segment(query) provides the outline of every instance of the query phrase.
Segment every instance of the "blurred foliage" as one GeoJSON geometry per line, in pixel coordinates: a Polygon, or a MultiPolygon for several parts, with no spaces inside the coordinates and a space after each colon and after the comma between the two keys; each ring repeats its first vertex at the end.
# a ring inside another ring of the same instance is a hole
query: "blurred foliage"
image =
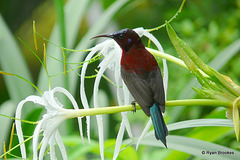
{"type": "MultiPolygon", "coordinates": [[[[223,50],[228,46],[240,38],[240,0],[234,0],[204,1],[198,0],[187,0],[183,10],[171,24],[180,37],[188,44],[203,61],[207,64],[212,60],[223,50]]],[[[36,21],[37,31],[42,34],[45,38],[49,38],[53,27],[56,21],[55,10],[53,1],[47,0],[42,1],[38,0],[31,1],[25,0],[13,0],[3,1],[0,1],[0,11],[7,24],[20,46],[23,54],[31,71],[35,84],[37,81],[41,65],[25,46],[19,43],[16,37],[21,37],[30,47],[34,48],[32,32],[32,20],[36,21]]],[[[153,28],[162,24],[173,16],[182,2],[178,0],[133,0],[116,14],[106,30],[113,28],[116,30],[123,28],[134,28],[138,27],[153,28]]],[[[209,133],[210,127],[179,130],[170,133],[170,134],[183,135],[217,143],[235,149],[240,149],[235,139],[232,128],[222,127],[218,127],[213,131],[219,134],[209,133]],[[201,133],[206,133],[212,136],[207,137],[201,133]]],[[[168,99],[178,99],[185,96],[181,95],[183,90],[190,82],[194,77],[186,70],[174,64],[168,62],[169,70],[168,95],[168,99]]],[[[167,108],[166,117],[167,122],[175,118],[175,121],[210,117],[213,118],[225,118],[225,110],[221,108],[205,107],[198,107],[184,108],[184,113],[176,118],[170,113],[174,112],[175,108],[167,108]]],[[[240,85],[240,51],[221,68],[220,72],[230,77],[236,84],[240,85]]],[[[122,152],[119,157],[124,160],[124,154],[133,156],[137,159],[155,159],[158,155],[159,149],[143,146],[137,151],[131,148],[122,152]],[[143,154],[148,153],[149,155],[143,154]]],[[[165,28],[152,32],[161,43],[166,53],[179,57],[178,56],[167,35],[165,28]]],[[[137,128],[134,134],[138,135],[141,131],[140,127],[145,123],[148,118],[139,110],[136,114],[129,116],[130,121],[135,124],[131,127],[137,128]]],[[[80,40],[88,29],[92,24],[89,19],[99,17],[93,14],[96,12],[89,11],[85,15],[76,39],[80,40]]],[[[112,129],[108,130],[109,134],[109,138],[115,138],[121,121],[120,114],[109,115],[109,125],[112,129]]],[[[168,155],[168,160],[177,156],[183,159],[195,159],[191,156],[183,152],[167,150],[169,151],[163,151],[163,155],[168,155]]],[[[6,87],[2,77],[0,74],[0,104],[9,99],[6,87]]],[[[100,12],[106,10],[114,1],[105,0],[97,1],[92,0],[90,5],[98,5],[100,12]]],[[[90,152],[95,153],[99,151],[95,143],[91,144],[84,155],[90,152]]],[[[68,144],[72,141],[70,136],[64,137],[65,143],[70,147],[78,144],[68,144]]],[[[92,75],[97,65],[95,63],[86,75],[92,75]]],[[[101,83],[102,88],[110,92],[108,87],[105,87],[107,82],[103,80],[101,83]]],[[[110,105],[116,105],[111,93],[109,95],[110,99],[110,105]]],[[[39,47],[38,54],[42,58],[43,47],[39,47]]],[[[75,149],[70,152],[70,157],[77,153],[75,149]]],[[[42,39],[38,36],[37,43],[42,44],[42,39]]],[[[113,142],[109,139],[106,143],[113,146],[113,142]]],[[[89,85],[94,84],[91,78],[89,85]]],[[[91,98],[91,90],[87,95],[91,98]]],[[[143,39],[146,45],[147,40],[143,39]]]]}

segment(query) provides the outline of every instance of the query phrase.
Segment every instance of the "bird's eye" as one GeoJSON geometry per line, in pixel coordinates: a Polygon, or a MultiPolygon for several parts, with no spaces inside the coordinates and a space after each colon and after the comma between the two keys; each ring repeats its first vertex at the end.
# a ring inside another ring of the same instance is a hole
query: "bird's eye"
{"type": "Polygon", "coordinates": [[[119,36],[119,39],[121,39],[123,38],[123,34],[119,34],[118,38],[119,36]]]}

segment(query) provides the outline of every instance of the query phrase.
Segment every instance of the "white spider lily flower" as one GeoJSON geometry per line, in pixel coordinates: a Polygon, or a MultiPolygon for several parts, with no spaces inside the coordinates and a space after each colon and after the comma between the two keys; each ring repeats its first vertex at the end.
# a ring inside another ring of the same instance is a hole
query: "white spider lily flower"
{"type": "MultiPolygon", "coordinates": [[[[33,150],[33,160],[38,160],[36,159],[42,160],[48,143],[50,147],[50,159],[57,159],[55,153],[55,144],[57,144],[59,148],[62,155],[62,159],[67,160],[67,153],[59,132],[58,129],[59,126],[62,122],[71,117],[69,114],[68,109],[63,108],[63,106],[54,95],[57,92],[64,94],[68,98],[72,104],[74,109],[79,109],[77,104],[75,100],[71,94],[65,89],[61,87],[57,87],[53,89],[43,93],[42,97],[38,96],[29,96],[24,100],[23,100],[18,104],[16,112],[16,127],[17,135],[19,140],[21,153],[22,154],[22,158],[26,159],[26,152],[23,135],[21,124],[21,114],[23,105],[27,102],[32,102],[44,106],[47,111],[43,116],[43,117],[38,123],[34,131],[33,138],[32,146],[33,150]],[[38,157],[38,143],[39,135],[43,130],[43,137],[41,141],[41,145],[38,157]]],[[[80,132],[83,141],[82,124],[81,119],[79,116],[78,120],[80,132]]]]}
{"type": "MultiPolygon", "coordinates": [[[[102,76],[106,69],[110,69],[114,71],[114,79],[116,86],[118,105],[127,105],[131,104],[132,100],[131,95],[123,81],[121,77],[120,68],[121,68],[120,63],[121,58],[122,54],[122,51],[118,44],[112,39],[107,39],[107,40],[93,47],[91,51],[86,58],[85,62],[89,61],[97,52],[101,52],[104,57],[98,67],[100,67],[99,71],[95,80],[93,92],[93,99],[94,107],[98,107],[98,95],[97,97],[99,85],[102,76]]],[[[117,137],[113,159],[116,159],[119,153],[124,133],[126,127],[129,137],[133,139],[132,133],[131,131],[130,124],[127,117],[127,112],[122,112],[122,120],[119,131],[117,137]]],[[[81,77],[80,94],[83,106],[85,109],[89,109],[89,105],[86,96],[84,84],[85,80],[85,75],[88,63],[84,63],[81,73],[81,77]]],[[[99,138],[100,151],[101,159],[104,159],[104,137],[103,128],[102,115],[97,115],[96,117],[97,119],[99,138]]],[[[160,44],[155,37],[146,30],[142,28],[137,28],[133,30],[141,36],[139,37],[145,36],[149,38],[157,47],[160,51],[164,52],[160,44]]],[[[164,79],[163,77],[164,82],[165,92],[167,92],[168,72],[166,61],[164,58],[163,63],[163,67],[164,79]]],[[[87,124],[88,138],[90,141],[90,119],[91,118],[87,117],[87,124]]],[[[142,137],[146,134],[143,132],[142,137]]],[[[149,131],[149,128],[144,130],[149,131]]]]}

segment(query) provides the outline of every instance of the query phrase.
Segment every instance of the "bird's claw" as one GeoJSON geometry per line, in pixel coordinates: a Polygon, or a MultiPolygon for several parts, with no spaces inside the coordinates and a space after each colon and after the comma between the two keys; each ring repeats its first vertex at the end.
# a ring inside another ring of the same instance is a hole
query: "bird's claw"
{"type": "Polygon", "coordinates": [[[131,105],[133,106],[133,113],[137,112],[136,111],[136,101],[132,101],[131,105]]]}

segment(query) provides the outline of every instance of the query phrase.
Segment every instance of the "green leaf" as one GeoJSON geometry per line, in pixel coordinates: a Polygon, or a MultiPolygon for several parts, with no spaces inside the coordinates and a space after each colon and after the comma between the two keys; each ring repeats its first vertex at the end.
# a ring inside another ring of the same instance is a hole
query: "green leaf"
{"type": "Polygon", "coordinates": [[[66,47],[66,38],[65,25],[64,10],[64,1],[62,0],[54,0],[54,2],[56,10],[57,19],[59,26],[60,30],[59,28],[59,32],[61,37],[61,45],[64,47],[66,47]]]}
{"type": "Polygon", "coordinates": [[[167,32],[170,39],[177,52],[181,58],[185,63],[189,69],[189,70],[193,72],[197,71],[197,67],[189,57],[187,53],[185,51],[182,46],[183,45],[182,42],[180,42],[179,38],[173,29],[168,22],[166,25],[167,32]]]}
{"type": "Polygon", "coordinates": [[[179,40],[180,45],[183,49],[185,52],[197,67],[210,76],[212,76],[213,75],[211,71],[208,66],[208,65],[205,64],[196,54],[183,40],[178,37],[177,38],[178,42],[179,40]]]}
{"type": "MultiPolygon", "coordinates": [[[[3,141],[9,142],[8,141],[7,137],[8,138],[10,134],[9,131],[11,129],[12,125],[11,126],[12,120],[12,119],[6,117],[2,117],[0,114],[0,128],[1,132],[0,137],[0,148],[3,148],[3,141]]],[[[11,116],[11,117],[15,115],[14,114],[16,109],[16,104],[11,101],[7,101],[3,103],[0,107],[0,113],[4,115],[11,116]]],[[[0,150],[0,155],[2,155],[3,151],[4,150],[0,150]]]]}
{"type": "MultiPolygon", "coordinates": [[[[239,158],[240,156],[240,152],[220,145],[200,140],[196,139],[179,136],[176,136],[170,135],[168,136],[167,137],[168,145],[168,149],[172,149],[187,153],[196,157],[209,160],[215,159],[228,160],[235,160],[239,158]],[[226,153],[224,155],[223,151],[224,152],[226,153]]],[[[156,140],[154,136],[144,138],[141,142],[141,144],[144,145],[159,147],[163,147],[162,143],[156,140]]]]}
{"type": "Polygon", "coordinates": [[[190,71],[198,80],[200,84],[204,87],[210,88],[214,88],[209,82],[206,74],[212,75],[212,74],[207,65],[202,62],[202,61],[193,51],[184,41],[179,38],[169,23],[166,23],[167,32],[171,41],[177,52],[181,58],[187,66],[190,71]],[[205,72],[202,71],[206,71],[206,72],[205,74],[205,72]]]}
{"type": "Polygon", "coordinates": [[[195,127],[212,126],[220,126],[229,127],[233,127],[232,121],[227,119],[196,119],[194,120],[190,120],[179,122],[173,123],[169,125],[168,126],[169,131],[180,129],[195,127]]]}
{"type": "Polygon", "coordinates": [[[233,104],[232,115],[234,127],[235,132],[236,136],[238,142],[239,140],[239,111],[240,101],[240,97],[236,99],[233,104]]]}
{"type": "MultiPolygon", "coordinates": [[[[3,71],[14,74],[17,74],[32,82],[32,79],[29,70],[22,54],[15,40],[7,26],[4,21],[1,15],[0,16],[0,66],[3,71]]],[[[13,102],[17,103],[21,100],[28,96],[29,94],[33,93],[33,87],[21,79],[6,75],[4,77],[8,92],[13,102]]]]}

